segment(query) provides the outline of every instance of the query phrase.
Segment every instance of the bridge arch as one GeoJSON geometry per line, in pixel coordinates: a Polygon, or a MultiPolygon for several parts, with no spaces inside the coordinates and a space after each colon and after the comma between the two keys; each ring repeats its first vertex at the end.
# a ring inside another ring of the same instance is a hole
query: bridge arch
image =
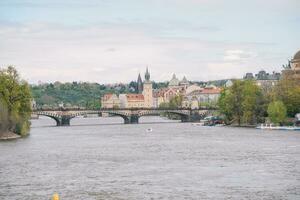
{"type": "Polygon", "coordinates": [[[111,110],[112,111],[109,110],[105,111],[86,111],[78,112],[74,114],[71,115],[70,119],[71,119],[77,116],[83,116],[89,114],[98,114],[107,113],[112,115],[121,117],[124,121],[125,124],[130,123],[130,114],[123,112],[111,110]]]}
{"type": "Polygon", "coordinates": [[[169,110],[165,109],[167,110],[149,110],[141,111],[138,113],[138,117],[149,116],[158,116],[162,114],[174,114],[180,117],[180,118],[182,122],[186,122],[189,121],[190,117],[190,113],[187,109],[187,111],[183,110],[169,110]]]}
{"type": "Polygon", "coordinates": [[[44,112],[37,112],[36,114],[40,116],[44,116],[48,117],[52,119],[56,122],[57,126],[60,126],[61,124],[61,117],[59,117],[59,116],[52,113],[44,112]]]}

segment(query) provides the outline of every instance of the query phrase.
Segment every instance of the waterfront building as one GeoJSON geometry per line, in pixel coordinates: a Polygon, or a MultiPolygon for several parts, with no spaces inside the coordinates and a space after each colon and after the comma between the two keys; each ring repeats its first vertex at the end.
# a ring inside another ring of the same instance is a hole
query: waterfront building
{"type": "Polygon", "coordinates": [[[121,94],[118,96],[115,94],[106,94],[101,98],[102,108],[117,108],[115,107],[122,108],[143,108],[141,107],[149,108],[153,107],[154,103],[153,102],[153,94],[152,83],[150,80],[150,74],[148,68],[146,70],[144,84],[142,81],[140,74],[139,74],[137,82],[136,93],[134,94],[121,94]]]}
{"type": "Polygon", "coordinates": [[[164,101],[165,103],[169,103],[171,99],[175,97],[180,95],[183,96],[184,96],[185,92],[185,89],[182,87],[169,87],[171,88],[167,88],[164,92],[163,97],[164,97],[164,101]]]}
{"type": "Polygon", "coordinates": [[[125,102],[126,100],[125,108],[144,108],[145,106],[145,102],[144,95],[142,94],[126,94],[126,98],[125,102]]]}
{"type": "Polygon", "coordinates": [[[281,74],[276,72],[274,72],[270,74],[263,70],[259,71],[258,73],[257,75],[256,73],[254,77],[252,73],[246,73],[246,75],[242,78],[245,80],[251,80],[255,81],[256,85],[257,85],[265,91],[267,91],[269,90],[277,84],[281,76],[281,74]]]}
{"type": "Polygon", "coordinates": [[[127,99],[126,94],[120,94],[119,96],[120,104],[120,108],[126,108],[127,106],[127,99]]]}
{"type": "Polygon", "coordinates": [[[117,95],[115,94],[105,94],[101,99],[101,104],[102,108],[119,108],[120,106],[120,101],[117,95]]]}
{"type": "Polygon", "coordinates": [[[167,88],[161,88],[163,89],[154,90],[153,93],[153,106],[154,108],[158,108],[162,102],[163,104],[164,102],[164,92],[165,92],[167,88]]]}
{"type": "Polygon", "coordinates": [[[184,97],[183,103],[182,106],[185,107],[190,107],[193,109],[195,109],[197,104],[198,105],[215,104],[216,104],[220,96],[221,90],[222,89],[212,85],[210,86],[206,86],[208,87],[198,89],[186,94],[184,97]]]}

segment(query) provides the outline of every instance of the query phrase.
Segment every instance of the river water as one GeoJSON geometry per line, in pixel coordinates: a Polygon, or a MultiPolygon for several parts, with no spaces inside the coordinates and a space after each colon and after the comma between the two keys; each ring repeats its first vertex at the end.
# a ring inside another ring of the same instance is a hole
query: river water
{"type": "Polygon", "coordinates": [[[71,127],[55,127],[54,121],[45,117],[33,121],[30,137],[12,141],[0,142],[0,199],[40,200],[49,199],[56,192],[60,195],[61,200],[117,199],[248,199],[300,199],[300,132],[268,131],[240,128],[194,126],[190,123],[176,123],[157,117],[143,117],[139,125],[123,125],[121,118],[78,118],[71,120],[71,127]]]}

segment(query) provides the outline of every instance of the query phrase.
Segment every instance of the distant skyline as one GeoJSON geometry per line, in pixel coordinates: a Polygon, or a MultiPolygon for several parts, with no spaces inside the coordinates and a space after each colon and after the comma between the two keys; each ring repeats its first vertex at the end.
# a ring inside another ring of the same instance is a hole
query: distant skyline
{"type": "Polygon", "coordinates": [[[247,72],[255,73],[263,69],[269,72],[275,71],[280,72],[283,66],[300,48],[300,0],[250,0],[246,1],[234,0],[87,0],[1,0],[0,5],[0,67],[14,65],[20,72],[23,78],[31,83],[62,81],[86,81],[102,83],[128,82],[137,78],[138,73],[144,74],[148,65],[151,75],[151,79],[157,81],[169,80],[174,72],[180,79],[185,75],[189,80],[202,81],[230,78],[240,78],[247,72]]]}

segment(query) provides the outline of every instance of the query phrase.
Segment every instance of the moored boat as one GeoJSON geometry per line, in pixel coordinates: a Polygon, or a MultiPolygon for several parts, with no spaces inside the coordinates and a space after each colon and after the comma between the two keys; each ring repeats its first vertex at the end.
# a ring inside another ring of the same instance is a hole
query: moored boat
{"type": "Polygon", "coordinates": [[[261,125],[256,127],[257,129],[270,130],[287,130],[296,131],[300,131],[300,127],[294,126],[272,126],[272,124],[267,125],[261,124],[261,125]]]}

